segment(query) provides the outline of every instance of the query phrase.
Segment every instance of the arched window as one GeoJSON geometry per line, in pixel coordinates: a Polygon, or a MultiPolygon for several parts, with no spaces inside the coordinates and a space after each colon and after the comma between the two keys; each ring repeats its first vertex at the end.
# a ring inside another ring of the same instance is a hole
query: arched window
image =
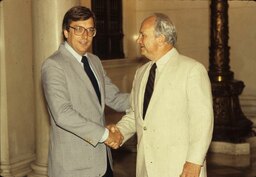
{"type": "Polygon", "coordinates": [[[122,18],[122,0],[92,0],[92,9],[96,16],[96,23],[97,33],[94,39],[93,44],[93,53],[97,55],[102,59],[111,59],[124,58],[123,47],[123,41],[122,18]]]}

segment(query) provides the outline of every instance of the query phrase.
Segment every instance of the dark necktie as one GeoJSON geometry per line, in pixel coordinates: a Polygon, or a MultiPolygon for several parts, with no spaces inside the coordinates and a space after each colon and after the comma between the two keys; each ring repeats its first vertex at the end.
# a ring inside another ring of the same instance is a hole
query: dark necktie
{"type": "Polygon", "coordinates": [[[101,104],[101,95],[99,90],[99,86],[94,74],[88,62],[88,60],[86,56],[83,56],[81,62],[83,63],[84,69],[90,79],[96,93],[100,104],[101,104]]]}
{"type": "Polygon", "coordinates": [[[149,74],[148,80],[146,86],[144,95],[143,110],[143,117],[144,119],[147,109],[147,108],[149,104],[154,88],[155,74],[156,69],[157,67],[155,62],[151,67],[149,74]]]}

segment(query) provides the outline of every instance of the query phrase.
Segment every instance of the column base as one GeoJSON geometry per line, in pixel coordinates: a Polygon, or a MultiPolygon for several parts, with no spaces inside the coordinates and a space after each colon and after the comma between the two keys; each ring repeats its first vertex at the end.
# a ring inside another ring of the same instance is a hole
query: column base
{"type": "Polygon", "coordinates": [[[250,155],[250,143],[247,142],[243,143],[237,143],[221,142],[213,141],[210,146],[209,151],[210,152],[214,153],[218,153],[230,155],[250,155]]]}
{"type": "Polygon", "coordinates": [[[246,168],[250,166],[250,156],[249,154],[245,155],[237,155],[225,154],[209,152],[207,155],[207,164],[221,166],[233,167],[246,168]]]}
{"type": "Polygon", "coordinates": [[[47,170],[47,166],[45,165],[40,165],[36,163],[32,163],[31,165],[32,171],[29,175],[28,173],[28,177],[48,177],[47,170]]]}
{"type": "Polygon", "coordinates": [[[25,155],[22,159],[18,159],[18,158],[13,161],[13,162],[4,163],[2,162],[1,166],[0,164],[1,170],[0,176],[7,177],[21,177],[25,176],[29,173],[31,172],[30,164],[35,160],[35,156],[30,154],[29,155],[25,155]]]}
{"type": "Polygon", "coordinates": [[[254,154],[250,152],[256,149],[256,136],[248,138],[244,143],[237,143],[221,142],[213,141],[211,144],[208,152],[207,161],[212,164],[216,164],[225,166],[236,167],[241,167],[241,168],[250,166],[251,164],[251,156],[254,154]]]}
{"type": "Polygon", "coordinates": [[[246,143],[240,143],[234,144],[236,143],[221,142],[217,142],[213,141],[210,146],[208,155],[207,157],[208,163],[221,165],[225,166],[236,167],[248,167],[250,164],[250,143],[244,142],[246,143]]]}

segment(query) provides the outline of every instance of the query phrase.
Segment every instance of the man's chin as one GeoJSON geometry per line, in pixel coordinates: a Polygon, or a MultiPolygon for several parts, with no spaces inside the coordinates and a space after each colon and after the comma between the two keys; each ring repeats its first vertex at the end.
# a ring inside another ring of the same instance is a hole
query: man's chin
{"type": "Polygon", "coordinates": [[[80,53],[84,53],[85,54],[88,50],[88,48],[84,48],[80,50],[80,53]]]}
{"type": "Polygon", "coordinates": [[[145,56],[145,52],[142,48],[140,51],[141,55],[145,56]]]}

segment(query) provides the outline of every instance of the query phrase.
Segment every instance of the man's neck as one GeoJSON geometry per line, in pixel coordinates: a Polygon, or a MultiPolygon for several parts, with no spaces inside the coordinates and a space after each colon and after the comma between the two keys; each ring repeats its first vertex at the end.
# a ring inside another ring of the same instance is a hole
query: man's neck
{"type": "Polygon", "coordinates": [[[161,48],[160,49],[158,53],[160,54],[155,57],[156,59],[153,60],[156,61],[163,57],[166,53],[170,51],[173,47],[172,45],[166,45],[161,48]]]}

